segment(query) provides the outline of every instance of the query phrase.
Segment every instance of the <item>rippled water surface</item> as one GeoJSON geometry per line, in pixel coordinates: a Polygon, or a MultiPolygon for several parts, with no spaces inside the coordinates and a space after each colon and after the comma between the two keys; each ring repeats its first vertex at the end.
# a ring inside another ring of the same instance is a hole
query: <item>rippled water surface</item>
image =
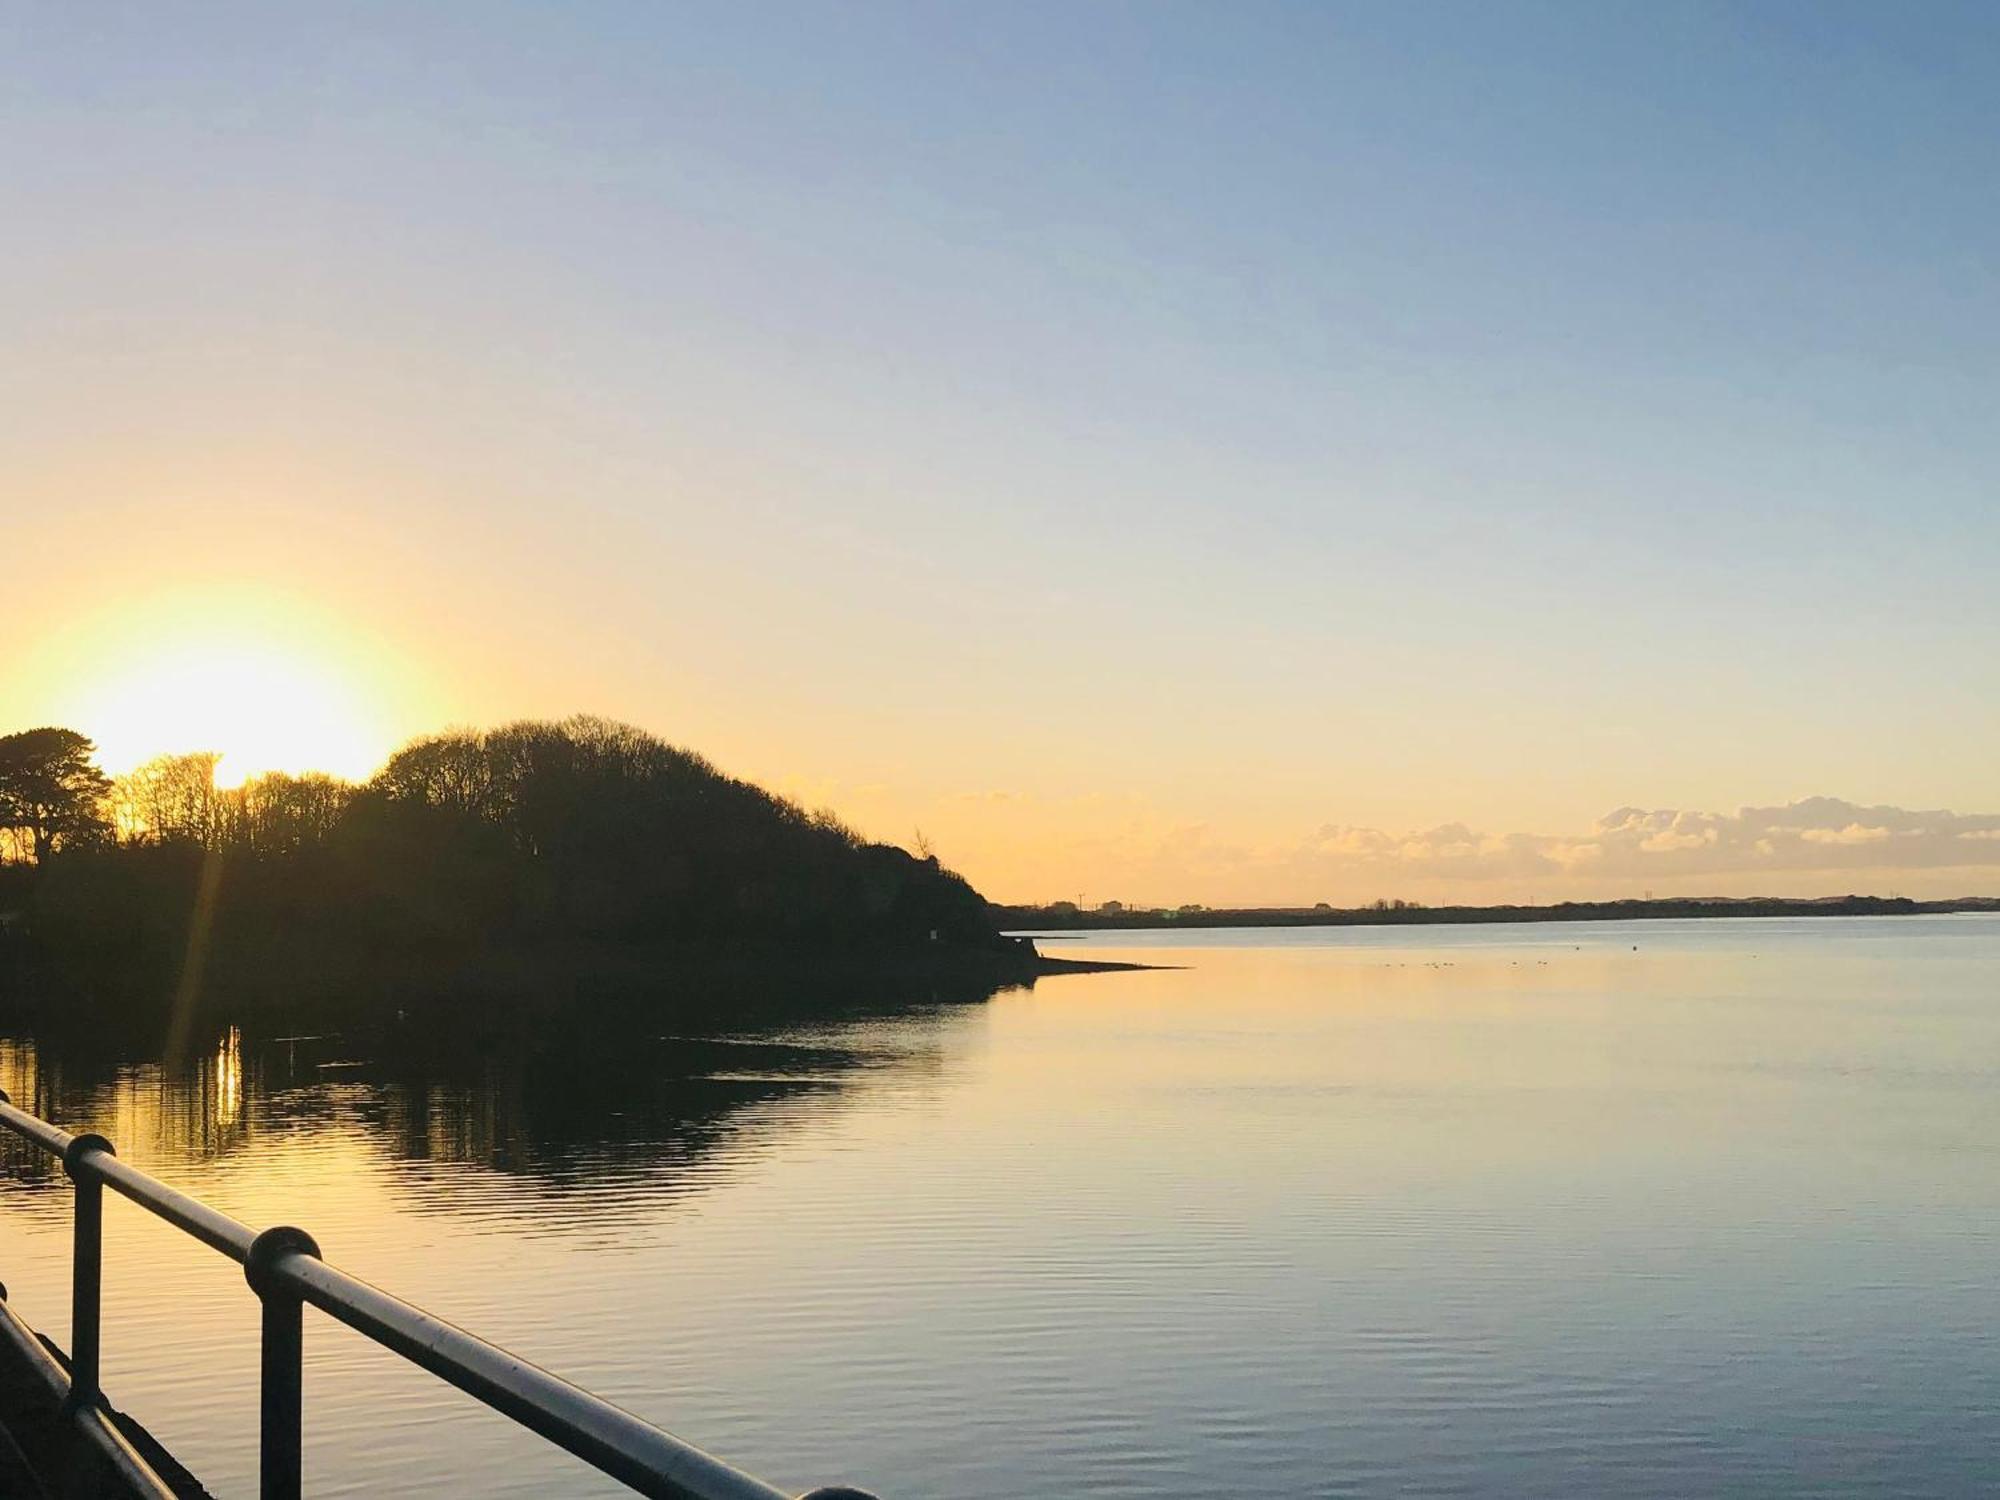
{"type": "MultiPolygon", "coordinates": [[[[110,1134],[123,1156],[252,1222],[307,1225],[332,1259],[794,1490],[841,1478],[907,1498],[1423,1494],[1969,1494],[2000,1484],[2000,1089],[2000,918],[1960,917],[1097,935],[1047,949],[1180,965],[1169,971],[1061,977],[989,1000],[720,1038],[648,1037],[413,1060],[379,1037],[219,1035],[181,1065],[20,1038],[0,1042],[0,1085],[65,1125],[110,1134]]],[[[256,1306],[235,1266],[110,1198],[105,1383],[221,1495],[254,1494],[256,1306]]],[[[308,1313],[307,1486],[315,1494],[576,1495],[623,1492],[343,1329],[308,1313]]],[[[0,1274],[25,1317],[67,1341],[67,1192],[58,1172],[14,1149],[0,1206],[0,1274]]]]}

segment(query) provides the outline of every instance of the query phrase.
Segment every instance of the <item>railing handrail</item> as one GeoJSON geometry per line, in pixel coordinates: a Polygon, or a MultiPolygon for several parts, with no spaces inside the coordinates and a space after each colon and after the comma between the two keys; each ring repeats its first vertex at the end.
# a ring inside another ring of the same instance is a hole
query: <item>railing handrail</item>
{"type": "MultiPolygon", "coordinates": [[[[101,1405],[77,1406],[71,1414],[81,1438],[132,1494],[150,1500],[179,1500],[175,1491],[138,1452],[101,1405]]],[[[0,1344],[5,1344],[9,1356],[36,1376],[45,1396],[60,1406],[66,1405],[74,1386],[69,1373],[4,1298],[0,1296],[0,1344]]]]}
{"type": "MultiPolygon", "coordinates": [[[[239,1264],[264,1305],[261,1467],[265,1500],[298,1495],[300,1395],[298,1312],[307,1303],[643,1494],[667,1500],[786,1500],[785,1494],[584,1389],[325,1262],[309,1234],[282,1225],[261,1232],[121,1161],[103,1136],[69,1133],[19,1108],[0,1090],[0,1126],[61,1160],[76,1186],[71,1367],[66,1405],[101,1421],[103,1401],[98,1386],[98,1322],[101,1251],[101,1189],[106,1186],[239,1264]]],[[[825,1488],[803,1500],[871,1500],[861,1491],[825,1488]]]]}

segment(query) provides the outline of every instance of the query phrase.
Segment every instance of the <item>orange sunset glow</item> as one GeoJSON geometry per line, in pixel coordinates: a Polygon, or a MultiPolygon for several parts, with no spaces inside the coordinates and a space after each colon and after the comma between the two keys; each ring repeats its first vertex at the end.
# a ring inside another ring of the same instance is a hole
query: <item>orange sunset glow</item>
{"type": "Polygon", "coordinates": [[[393,663],[358,646],[356,635],[328,615],[252,600],[192,597],[151,600],[92,622],[66,637],[43,666],[62,681],[48,693],[60,721],[89,724],[107,770],[118,775],[161,753],[218,751],[217,784],[232,787],[260,773],[320,771],[362,781],[384,760],[399,740],[392,707],[406,691],[393,663]]]}

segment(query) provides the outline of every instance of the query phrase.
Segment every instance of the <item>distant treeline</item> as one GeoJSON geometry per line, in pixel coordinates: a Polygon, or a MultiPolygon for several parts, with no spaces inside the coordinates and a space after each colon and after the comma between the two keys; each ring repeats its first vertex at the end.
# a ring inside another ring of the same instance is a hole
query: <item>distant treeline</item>
{"type": "Polygon", "coordinates": [[[167,756],[113,782],[92,765],[90,741],[69,731],[44,729],[0,738],[0,820],[14,857],[0,866],[0,978],[67,969],[266,972],[276,984],[305,964],[350,969],[471,966],[500,953],[645,949],[726,961],[966,962],[1026,968],[1033,949],[1000,937],[983,900],[960,876],[893,846],[866,842],[839,821],[721,773],[701,757],[615,722],[580,718],[438,734],[405,746],[365,785],[320,775],[260,777],[235,790],[215,786],[215,755],[167,756]]]}
{"type": "Polygon", "coordinates": [[[1311,908],[1132,908],[1115,902],[1091,910],[1066,901],[1042,905],[994,905],[989,909],[997,926],[1010,931],[1035,930],[1410,925],[1747,917],[1845,916],[2000,911],[2000,898],[1968,898],[1932,901],[1849,895],[1816,899],[1750,898],[1682,898],[1555,903],[1544,905],[1429,906],[1399,901],[1350,909],[1322,905],[1311,908]]]}

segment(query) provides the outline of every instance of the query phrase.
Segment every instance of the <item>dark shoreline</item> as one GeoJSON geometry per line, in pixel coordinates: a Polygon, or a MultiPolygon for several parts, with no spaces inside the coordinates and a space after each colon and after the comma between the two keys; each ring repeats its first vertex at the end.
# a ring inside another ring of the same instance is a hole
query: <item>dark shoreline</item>
{"type": "Polygon", "coordinates": [[[722,949],[659,942],[525,941],[384,950],[318,933],[261,933],[208,944],[190,976],[186,944],[90,953],[0,939],[0,1024],[188,1030],[228,1022],[339,1027],[371,1023],[487,1034],[555,1026],[610,1027],[674,1024],[710,1029],[826,1018],[925,1004],[968,1004],[1054,976],[1146,970],[1163,966],[1124,961],[1046,956],[1031,940],[998,936],[985,945],[935,944],[888,950],[740,946],[722,949]]]}
{"type": "Polygon", "coordinates": [[[1558,922],[1844,916],[1891,916],[2000,912],[2000,898],[1975,897],[1938,901],[1856,896],[1820,899],[1730,898],[1576,902],[1529,906],[1414,906],[1379,908],[1193,908],[1112,911],[993,905],[990,912],[1004,931],[1016,935],[1078,931],[1165,930],[1237,927],[1363,927],[1558,922]]]}
{"type": "Polygon", "coordinates": [[[0,1023],[165,1026],[174,1015],[194,1026],[224,1022],[345,1025],[390,1020],[411,1026],[510,1032],[522,1026],[672,1023],[721,1028],[773,1019],[803,1020],[926,1003],[975,1003],[1008,988],[1031,986],[1042,973],[1070,972],[1064,964],[1046,970],[1032,943],[1005,941],[979,948],[946,945],[890,952],[785,949],[720,951],[675,945],[569,942],[496,944],[476,950],[371,952],[352,942],[267,940],[232,942],[209,951],[189,984],[183,955],[30,953],[0,943],[0,1023]]]}
{"type": "Polygon", "coordinates": [[[1177,968],[1182,966],[1096,960],[1078,960],[1039,956],[1036,965],[1036,977],[1046,977],[1067,974],[1143,971],[1152,971],[1177,968]]]}

